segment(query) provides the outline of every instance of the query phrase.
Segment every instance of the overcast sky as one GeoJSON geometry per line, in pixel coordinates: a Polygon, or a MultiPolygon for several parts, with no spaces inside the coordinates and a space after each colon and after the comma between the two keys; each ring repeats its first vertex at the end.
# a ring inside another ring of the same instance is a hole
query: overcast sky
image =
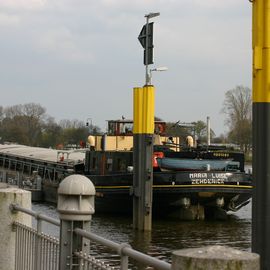
{"type": "Polygon", "coordinates": [[[132,118],[133,87],[143,86],[145,82],[145,68],[143,64],[143,50],[137,38],[145,20],[144,15],[150,12],[160,12],[160,16],[154,19],[154,64],[149,67],[168,66],[168,72],[153,72],[153,83],[156,88],[156,110],[155,115],[167,121],[179,121],[187,122],[201,120],[205,121],[208,115],[211,120],[211,127],[218,135],[227,131],[224,125],[224,115],[220,112],[226,91],[238,85],[243,85],[251,88],[251,3],[247,0],[34,0],[0,0],[0,72],[1,106],[7,106],[32,102],[41,104],[47,109],[47,113],[57,119],[78,119],[84,121],[88,118],[92,118],[93,123],[105,130],[105,119],[119,119],[123,115],[127,118],[132,118]]]}

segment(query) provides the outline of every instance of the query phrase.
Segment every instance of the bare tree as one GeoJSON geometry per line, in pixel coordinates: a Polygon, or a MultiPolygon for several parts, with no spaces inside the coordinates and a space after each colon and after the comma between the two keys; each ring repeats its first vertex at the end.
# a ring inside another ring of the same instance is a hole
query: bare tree
{"type": "Polygon", "coordinates": [[[225,123],[229,128],[229,139],[236,143],[240,145],[241,149],[246,152],[249,151],[251,144],[252,117],[252,108],[251,89],[247,87],[241,86],[236,86],[235,88],[230,90],[225,93],[225,99],[223,105],[222,112],[227,115],[225,123]]]}
{"type": "Polygon", "coordinates": [[[4,138],[9,141],[11,140],[19,143],[34,146],[36,146],[41,136],[43,121],[45,119],[45,115],[46,109],[41,106],[41,105],[33,103],[29,103],[23,105],[21,104],[8,107],[4,109],[5,118],[2,124],[2,130],[4,134],[4,138]]]}
{"type": "Polygon", "coordinates": [[[21,104],[3,108],[0,105],[0,139],[3,141],[8,141],[33,146],[55,147],[58,145],[74,144],[78,145],[82,142],[85,142],[89,134],[98,134],[101,132],[99,127],[94,125],[87,127],[83,121],[77,120],[61,120],[58,125],[54,119],[46,114],[46,109],[39,104],[31,103],[21,104]]]}
{"type": "Polygon", "coordinates": [[[59,121],[59,125],[64,129],[74,128],[74,129],[78,128],[82,128],[86,126],[86,124],[82,121],[75,119],[71,120],[67,119],[63,119],[59,121]]]}
{"type": "Polygon", "coordinates": [[[45,117],[46,109],[39,104],[33,103],[27,103],[22,106],[22,109],[23,115],[33,118],[35,118],[41,120],[45,117]]]}
{"type": "Polygon", "coordinates": [[[53,117],[48,116],[45,121],[42,128],[42,135],[41,146],[46,147],[50,147],[54,148],[58,146],[57,145],[62,143],[61,139],[63,131],[61,127],[56,123],[53,117]]]}
{"type": "Polygon", "coordinates": [[[16,116],[23,115],[22,109],[23,105],[21,104],[17,105],[15,105],[4,108],[5,119],[6,118],[7,118],[11,119],[15,117],[16,116]]]}
{"type": "MultiPolygon", "coordinates": [[[[193,122],[195,131],[195,133],[198,138],[201,142],[207,142],[207,123],[203,121],[199,120],[197,122],[193,122]]],[[[210,137],[213,138],[215,137],[215,133],[211,128],[210,130],[210,137]]]]}

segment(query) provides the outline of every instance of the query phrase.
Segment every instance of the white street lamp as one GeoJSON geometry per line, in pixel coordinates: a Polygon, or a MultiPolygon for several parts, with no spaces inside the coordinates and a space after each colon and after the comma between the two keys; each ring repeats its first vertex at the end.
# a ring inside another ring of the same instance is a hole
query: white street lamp
{"type": "Polygon", "coordinates": [[[155,71],[167,71],[168,69],[168,67],[162,66],[164,67],[159,67],[152,69],[150,69],[150,73],[149,80],[150,86],[152,83],[152,72],[155,71]]]}
{"type": "Polygon", "coordinates": [[[150,13],[145,15],[145,17],[149,19],[155,17],[159,16],[161,14],[158,12],[154,13],[150,13]]]}

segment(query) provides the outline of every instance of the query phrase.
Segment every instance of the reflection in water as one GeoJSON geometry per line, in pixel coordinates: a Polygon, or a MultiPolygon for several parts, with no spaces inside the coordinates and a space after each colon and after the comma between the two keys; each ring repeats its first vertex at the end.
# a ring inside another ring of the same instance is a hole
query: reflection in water
{"type": "MultiPolygon", "coordinates": [[[[251,243],[251,203],[235,213],[231,213],[227,221],[202,221],[182,222],[174,220],[153,220],[153,227],[152,232],[144,233],[132,230],[132,218],[128,217],[106,216],[93,216],[91,229],[94,233],[119,243],[128,243],[134,248],[150,255],[171,262],[171,253],[173,250],[217,244],[225,245],[236,248],[241,250],[250,251],[251,243]]],[[[33,210],[37,211],[56,218],[58,217],[55,207],[42,204],[33,204],[33,210]]],[[[102,255],[110,257],[110,262],[119,259],[116,255],[113,259],[105,249],[97,245],[92,245],[93,253],[97,255],[101,250],[106,253],[102,255]]],[[[45,232],[55,235],[58,235],[58,229],[51,225],[47,225],[43,227],[45,232]]]]}

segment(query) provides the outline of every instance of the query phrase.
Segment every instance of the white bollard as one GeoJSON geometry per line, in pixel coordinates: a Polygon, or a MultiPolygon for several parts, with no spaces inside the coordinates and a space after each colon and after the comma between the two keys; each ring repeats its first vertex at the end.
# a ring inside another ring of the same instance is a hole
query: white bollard
{"type": "Polygon", "coordinates": [[[10,209],[10,204],[14,203],[19,205],[25,208],[31,209],[31,192],[16,188],[0,182],[0,215],[1,219],[0,224],[0,270],[15,270],[15,232],[13,231],[12,224],[15,221],[22,223],[28,226],[32,226],[31,221],[32,221],[31,216],[19,212],[17,213],[12,213],[10,209]]]}
{"type": "Polygon", "coordinates": [[[260,270],[260,256],[255,253],[246,252],[231,248],[225,246],[215,245],[213,246],[208,246],[200,248],[192,248],[174,251],[172,259],[172,270],[223,270],[260,270]]]}
{"type": "Polygon", "coordinates": [[[73,231],[74,228],[80,228],[89,231],[90,229],[90,222],[95,211],[94,205],[95,195],[95,188],[90,179],[82,175],[78,175],[74,174],[67,177],[60,183],[58,190],[58,204],[57,208],[61,222],[60,229],[60,253],[59,270],[70,269],[72,268],[66,266],[74,265],[74,269],[82,269],[79,259],[71,255],[76,251],[80,250],[84,253],[89,252],[90,244],[89,240],[84,239],[80,236],[76,236],[73,231]]]}

